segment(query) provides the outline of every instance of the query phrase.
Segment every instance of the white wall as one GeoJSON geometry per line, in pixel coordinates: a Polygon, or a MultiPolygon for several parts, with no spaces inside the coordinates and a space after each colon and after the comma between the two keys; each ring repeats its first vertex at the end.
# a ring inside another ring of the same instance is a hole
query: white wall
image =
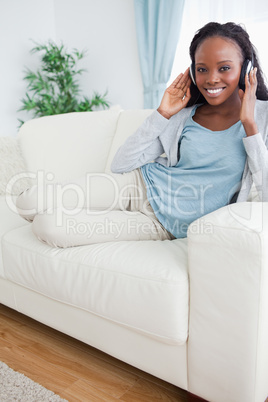
{"type": "Polygon", "coordinates": [[[25,94],[26,83],[23,80],[23,71],[26,65],[31,66],[35,68],[37,61],[35,57],[29,55],[29,51],[34,46],[30,39],[31,38],[37,41],[44,41],[49,37],[54,38],[55,34],[54,29],[55,24],[53,6],[53,0],[42,1],[28,0],[0,0],[0,46],[1,52],[0,75],[1,84],[0,103],[0,135],[15,136],[19,124],[18,119],[19,115],[22,119],[24,115],[16,112],[21,107],[20,100],[25,94]]]}
{"type": "Polygon", "coordinates": [[[33,45],[30,38],[37,42],[44,42],[51,39],[58,43],[62,42],[70,49],[75,48],[88,50],[86,57],[79,65],[87,69],[80,80],[82,94],[90,97],[94,91],[102,93],[108,90],[108,100],[113,104],[118,104],[125,109],[143,107],[143,90],[138,57],[138,52],[136,40],[134,7],[133,0],[0,0],[0,45],[2,57],[2,62],[0,66],[1,91],[0,102],[0,136],[15,136],[19,125],[18,118],[25,120],[29,119],[31,115],[17,111],[21,106],[20,99],[25,96],[26,84],[23,80],[23,73],[25,66],[35,70],[38,65],[38,55],[31,55],[29,52],[33,45]]]}
{"type": "Polygon", "coordinates": [[[143,90],[138,57],[138,51],[136,39],[135,20],[133,0],[77,0],[73,1],[59,0],[55,0],[55,4],[57,27],[56,33],[58,38],[60,38],[71,47],[77,47],[77,43],[82,48],[88,48],[87,56],[84,60],[85,66],[89,71],[82,77],[83,88],[89,94],[93,89],[104,92],[108,89],[108,98],[115,104],[119,104],[124,108],[131,108],[142,107],[143,101],[143,90]]]}

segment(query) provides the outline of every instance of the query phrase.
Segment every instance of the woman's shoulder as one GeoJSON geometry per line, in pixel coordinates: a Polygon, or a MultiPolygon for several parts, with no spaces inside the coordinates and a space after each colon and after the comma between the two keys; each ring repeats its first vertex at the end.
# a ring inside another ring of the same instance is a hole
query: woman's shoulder
{"type": "Polygon", "coordinates": [[[259,110],[264,111],[266,110],[267,112],[268,108],[268,100],[261,100],[257,99],[256,102],[256,110],[259,111],[259,110]]]}
{"type": "Polygon", "coordinates": [[[262,100],[258,100],[256,101],[255,114],[255,119],[260,132],[261,132],[265,139],[268,135],[268,101],[262,100]]]}
{"type": "Polygon", "coordinates": [[[255,112],[256,116],[257,124],[258,122],[259,121],[266,121],[267,123],[268,117],[268,101],[264,100],[256,100],[255,112]]]}

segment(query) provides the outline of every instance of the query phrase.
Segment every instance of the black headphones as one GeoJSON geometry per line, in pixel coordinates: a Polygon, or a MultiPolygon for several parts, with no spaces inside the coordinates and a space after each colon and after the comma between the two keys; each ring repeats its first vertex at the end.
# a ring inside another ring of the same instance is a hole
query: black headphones
{"type": "MultiPolygon", "coordinates": [[[[239,88],[241,88],[244,92],[245,88],[245,77],[247,73],[248,75],[253,68],[254,68],[253,63],[253,53],[252,56],[252,60],[246,59],[243,64],[241,70],[239,81],[239,88]]],[[[192,63],[190,67],[190,71],[189,71],[191,79],[194,85],[196,85],[195,76],[195,63],[192,63]]]]}

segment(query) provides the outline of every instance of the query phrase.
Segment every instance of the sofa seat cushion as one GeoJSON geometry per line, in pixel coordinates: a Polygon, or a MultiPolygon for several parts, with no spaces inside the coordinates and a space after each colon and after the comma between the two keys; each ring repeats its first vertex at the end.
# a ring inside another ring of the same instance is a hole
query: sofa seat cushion
{"type": "Polygon", "coordinates": [[[187,240],[161,241],[142,241],[138,242],[130,241],[99,244],[64,249],[52,248],[42,243],[36,239],[31,230],[31,225],[13,230],[3,237],[3,255],[6,279],[47,296],[63,303],[70,304],[112,321],[165,343],[172,344],[182,344],[186,342],[188,330],[188,283],[187,260],[187,240]]]}

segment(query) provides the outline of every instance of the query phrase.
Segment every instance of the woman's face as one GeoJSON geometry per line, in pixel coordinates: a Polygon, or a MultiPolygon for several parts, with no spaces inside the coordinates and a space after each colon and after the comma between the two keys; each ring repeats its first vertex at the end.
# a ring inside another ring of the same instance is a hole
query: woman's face
{"type": "Polygon", "coordinates": [[[195,67],[196,83],[199,90],[209,104],[214,105],[218,105],[222,104],[228,100],[237,100],[239,87],[238,86],[243,58],[238,45],[230,40],[220,37],[213,37],[205,40],[201,44],[197,49],[195,55],[195,67]]]}

